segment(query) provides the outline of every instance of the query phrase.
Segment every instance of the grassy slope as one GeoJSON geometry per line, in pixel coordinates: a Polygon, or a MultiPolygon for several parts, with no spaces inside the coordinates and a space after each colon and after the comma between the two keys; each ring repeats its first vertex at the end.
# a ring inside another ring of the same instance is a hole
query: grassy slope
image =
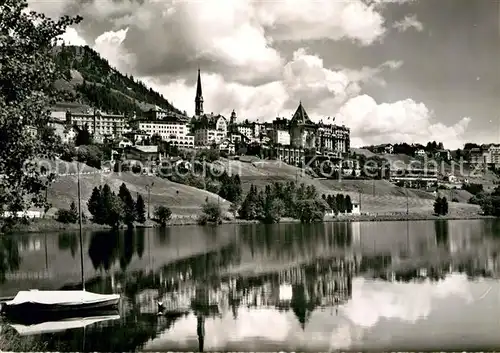
{"type": "MultiPolygon", "coordinates": [[[[406,212],[407,193],[408,195],[408,205],[410,212],[419,212],[428,213],[432,211],[435,196],[428,192],[417,190],[409,190],[398,187],[384,180],[371,181],[337,180],[326,180],[314,179],[301,173],[300,169],[277,161],[261,161],[249,163],[237,161],[222,160],[231,173],[240,173],[243,186],[243,191],[247,192],[251,184],[262,187],[270,182],[279,181],[295,180],[309,184],[314,185],[321,194],[328,194],[341,192],[350,195],[353,200],[359,201],[361,192],[361,201],[362,211],[367,212],[381,213],[406,212]]],[[[471,195],[467,192],[454,190],[452,196],[459,199],[460,203],[450,203],[450,209],[453,216],[473,212],[477,212],[479,207],[465,203],[471,195]]],[[[444,190],[443,195],[449,198],[450,190],[444,190]]]]}
{"type": "MultiPolygon", "coordinates": [[[[219,202],[225,210],[229,207],[229,202],[212,193],[184,185],[175,183],[169,181],[155,176],[137,175],[130,173],[123,173],[119,174],[115,173],[98,173],[94,174],[85,174],[81,175],[81,186],[82,204],[84,211],[88,213],[86,206],[87,201],[91,195],[92,189],[96,186],[107,184],[117,193],[120,186],[124,181],[135,199],[137,192],[142,195],[147,204],[148,194],[146,186],[154,182],[151,192],[151,213],[155,205],[164,205],[170,207],[174,215],[191,215],[200,213],[200,207],[208,196],[210,201],[219,202]]],[[[77,176],[59,176],[51,186],[48,192],[48,198],[54,208],[68,208],[70,204],[73,200],[77,200],[77,176]]],[[[89,173],[97,171],[85,165],[85,172],[89,173]]],[[[73,162],[73,168],[77,167],[73,162]]]]}

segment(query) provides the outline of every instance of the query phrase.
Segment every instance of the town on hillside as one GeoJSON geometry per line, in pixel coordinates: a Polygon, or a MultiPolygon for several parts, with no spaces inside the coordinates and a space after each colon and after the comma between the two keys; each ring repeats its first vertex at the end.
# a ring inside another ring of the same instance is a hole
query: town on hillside
{"type": "MultiPolygon", "coordinates": [[[[176,109],[163,109],[157,106],[135,115],[113,114],[94,108],[82,110],[81,106],[70,103],[59,103],[51,109],[51,117],[49,125],[64,145],[59,159],[70,161],[76,159],[95,169],[116,172],[130,171],[144,176],[159,176],[174,182],[209,191],[232,203],[243,201],[240,178],[246,179],[246,191],[253,191],[255,175],[251,176],[242,173],[242,162],[259,168],[259,163],[273,162],[277,171],[274,179],[270,177],[268,182],[285,181],[279,168],[295,167],[295,182],[299,183],[299,176],[313,180],[349,181],[353,186],[344,195],[349,201],[331,201],[330,184],[316,190],[327,204],[326,215],[340,213],[367,214],[384,213],[384,208],[373,209],[378,200],[368,200],[362,209],[361,193],[376,197],[377,180],[417,192],[408,197],[429,198],[417,193],[423,191],[435,198],[434,213],[440,215],[448,214],[448,202],[482,204],[475,195],[496,190],[497,168],[500,164],[500,146],[494,144],[486,145],[466,144],[464,148],[452,151],[445,148],[442,142],[430,141],[425,145],[404,143],[376,145],[354,148],[350,145],[350,130],[348,126],[337,124],[334,117],[326,117],[318,122],[311,120],[304,105],[300,101],[292,116],[259,120],[240,118],[234,109],[229,117],[205,111],[201,75],[198,69],[194,106],[195,115],[190,117],[176,109]],[[188,172],[211,173],[217,160],[229,179],[222,179],[217,176],[196,178],[188,172]],[[237,189],[223,191],[222,183],[237,176],[237,189]],[[195,166],[202,159],[210,168],[195,166]],[[366,180],[373,180],[373,185],[367,191],[366,180]],[[447,194],[445,190],[458,190],[447,194]]],[[[397,209],[405,214],[405,205],[400,205],[397,209]]],[[[247,220],[260,218],[246,215],[247,220]]],[[[406,215],[410,206],[406,200],[406,215]]],[[[337,193],[344,188],[336,186],[337,193]]]]}

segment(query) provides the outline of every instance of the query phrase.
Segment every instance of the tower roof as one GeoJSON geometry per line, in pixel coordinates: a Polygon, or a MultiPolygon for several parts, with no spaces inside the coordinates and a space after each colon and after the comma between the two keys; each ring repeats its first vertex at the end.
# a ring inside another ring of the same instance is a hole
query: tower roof
{"type": "Polygon", "coordinates": [[[197,86],[196,94],[196,98],[202,98],[202,93],[201,76],[200,69],[198,68],[197,86]]]}
{"type": "Polygon", "coordinates": [[[302,125],[312,125],[314,124],[310,119],[301,102],[300,102],[298,107],[291,120],[292,125],[293,124],[302,125]]]}

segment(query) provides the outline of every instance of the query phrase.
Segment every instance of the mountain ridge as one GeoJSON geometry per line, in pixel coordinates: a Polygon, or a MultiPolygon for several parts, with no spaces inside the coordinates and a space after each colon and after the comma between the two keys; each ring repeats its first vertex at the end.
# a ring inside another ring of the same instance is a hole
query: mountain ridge
{"type": "Polygon", "coordinates": [[[67,101],[59,102],[57,106],[74,105],[74,109],[86,110],[94,107],[107,113],[118,114],[123,114],[128,117],[139,116],[156,107],[179,114],[185,114],[161,94],[148,87],[141,81],[121,72],[110,65],[108,61],[88,46],[69,46],[63,45],[54,47],[53,54],[56,65],[64,74],[64,78],[56,82],[56,89],[69,93],[67,101]]]}

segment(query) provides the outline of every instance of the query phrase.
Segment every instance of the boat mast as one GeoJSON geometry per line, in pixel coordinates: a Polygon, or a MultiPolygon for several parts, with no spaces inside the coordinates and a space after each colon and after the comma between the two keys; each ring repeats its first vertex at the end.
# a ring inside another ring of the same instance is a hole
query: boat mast
{"type": "Polygon", "coordinates": [[[83,252],[82,226],[82,219],[81,202],[80,181],[80,172],[79,163],[77,160],[77,181],[78,197],[78,201],[79,223],[79,232],[80,252],[81,272],[82,290],[85,291],[84,267],[83,252]]]}

